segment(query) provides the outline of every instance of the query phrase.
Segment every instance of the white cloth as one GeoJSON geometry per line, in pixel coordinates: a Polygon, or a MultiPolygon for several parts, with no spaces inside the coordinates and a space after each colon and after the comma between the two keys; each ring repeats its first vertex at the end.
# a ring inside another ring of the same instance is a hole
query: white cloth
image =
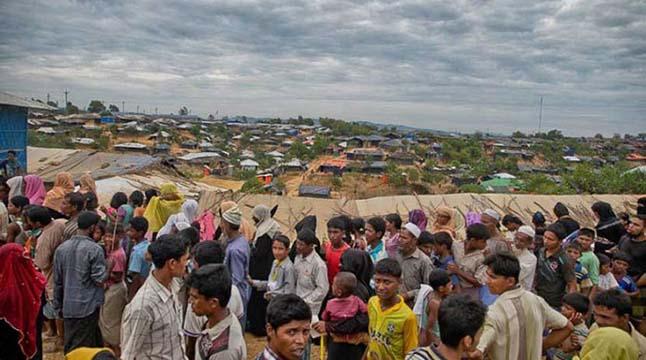
{"type": "Polygon", "coordinates": [[[8,198],[9,200],[15,196],[22,195],[23,195],[23,177],[21,176],[16,176],[7,180],[7,184],[10,188],[9,195],[8,193],[8,198]]]}
{"type": "Polygon", "coordinates": [[[415,238],[419,238],[421,231],[418,226],[412,223],[408,223],[404,225],[404,229],[405,229],[411,233],[415,238]]]}
{"type": "Polygon", "coordinates": [[[599,279],[598,286],[601,290],[607,290],[619,287],[618,283],[616,279],[612,273],[608,271],[608,273],[602,275],[602,274],[599,275],[599,279]]]}
{"type": "Polygon", "coordinates": [[[518,233],[522,233],[528,236],[532,239],[536,238],[535,237],[535,230],[530,226],[526,225],[522,225],[517,231],[518,233]]]}
{"type": "Polygon", "coordinates": [[[424,284],[422,284],[416,297],[415,303],[413,309],[412,309],[416,316],[417,320],[418,326],[422,324],[422,319],[424,314],[426,310],[427,304],[426,300],[428,296],[433,290],[431,286],[424,284]]]}
{"type": "Polygon", "coordinates": [[[526,249],[524,249],[517,255],[520,265],[519,283],[526,291],[532,291],[535,274],[537,262],[537,258],[533,253],[526,249]]]}
{"type": "Polygon", "coordinates": [[[198,208],[198,203],[192,199],[187,199],[182,205],[181,212],[171,215],[168,219],[166,223],[159,231],[157,235],[158,236],[169,234],[172,232],[173,227],[177,228],[179,232],[180,231],[191,226],[189,225],[194,221],[197,214],[198,208]]]}
{"type": "Polygon", "coordinates": [[[500,221],[500,214],[494,210],[492,209],[487,209],[482,212],[483,215],[487,215],[491,217],[497,221],[500,221]]]}

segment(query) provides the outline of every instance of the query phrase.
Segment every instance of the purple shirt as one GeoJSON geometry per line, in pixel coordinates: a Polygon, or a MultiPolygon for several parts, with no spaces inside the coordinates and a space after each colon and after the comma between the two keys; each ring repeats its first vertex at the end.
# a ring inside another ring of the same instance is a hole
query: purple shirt
{"type": "Polygon", "coordinates": [[[251,290],[250,285],[247,281],[250,257],[250,248],[247,239],[242,235],[241,235],[227,242],[224,263],[227,267],[231,275],[233,284],[238,288],[244,304],[247,304],[251,294],[251,290]]]}

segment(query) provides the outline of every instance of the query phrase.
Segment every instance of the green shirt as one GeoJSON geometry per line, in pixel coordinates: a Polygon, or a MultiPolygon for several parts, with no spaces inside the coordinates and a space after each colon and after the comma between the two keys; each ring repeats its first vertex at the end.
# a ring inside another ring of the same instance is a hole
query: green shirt
{"type": "Polygon", "coordinates": [[[595,287],[599,282],[599,272],[600,264],[598,258],[592,251],[582,252],[582,253],[578,261],[587,269],[589,277],[595,287]]]}

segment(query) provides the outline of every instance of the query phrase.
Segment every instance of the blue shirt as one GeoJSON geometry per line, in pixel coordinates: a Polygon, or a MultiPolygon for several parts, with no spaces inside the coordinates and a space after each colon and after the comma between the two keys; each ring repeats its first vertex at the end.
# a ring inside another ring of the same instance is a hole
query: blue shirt
{"type": "Polygon", "coordinates": [[[105,255],[102,247],[87,236],[75,235],[57,248],[54,255],[54,293],[53,306],[56,311],[62,310],[63,318],[68,319],[87,317],[96,311],[104,302],[104,295],[103,282],[108,278],[105,255]]]}
{"type": "Polygon", "coordinates": [[[367,250],[374,264],[383,259],[388,257],[388,255],[384,247],[384,243],[380,240],[378,244],[373,248],[372,249],[370,245],[367,246],[367,250]]]}
{"type": "Polygon", "coordinates": [[[149,275],[150,269],[150,264],[145,259],[145,254],[149,245],[149,240],[145,240],[133,246],[128,268],[128,272],[137,273],[145,278],[149,275]]]}
{"type": "Polygon", "coordinates": [[[635,282],[634,281],[630,276],[627,275],[622,278],[618,280],[617,281],[619,285],[620,288],[626,292],[634,292],[638,290],[638,289],[635,282]]]}
{"type": "Polygon", "coordinates": [[[250,248],[247,240],[242,234],[237,237],[228,241],[226,249],[224,262],[228,269],[231,275],[233,285],[237,286],[245,306],[247,304],[251,294],[251,287],[247,280],[248,276],[249,263],[250,259],[250,248]]]}
{"type": "MultiPolygon", "coordinates": [[[[449,263],[450,264],[456,264],[452,255],[448,255],[442,258],[436,258],[437,262],[436,266],[441,269],[447,271],[449,263]]],[[[459,278],[454,274],[450,276],[452,284],[454,285],[458,285],[459,283],[459,278]]]]}

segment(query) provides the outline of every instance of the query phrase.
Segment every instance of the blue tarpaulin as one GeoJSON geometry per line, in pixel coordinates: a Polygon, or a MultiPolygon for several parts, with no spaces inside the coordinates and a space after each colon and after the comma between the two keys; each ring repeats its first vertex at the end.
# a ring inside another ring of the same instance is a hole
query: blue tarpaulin
{"type": "Polygon", "coordinates": [[[114,117],[110,116],[102,116],[100,120],[100,121],[102,124],[111,123],[115,123],[115,121],[114,117]]]}
{"type": "Polygon", "coordinates": [[[26,150],[27,142],[27,117],[28,109],[24,107],[5,105],[0,105],[0,161],[7,159],[7,153],[10,149],[16,151],[18,161],[22,169],[27,169],[27,154],[26,150]]]}

